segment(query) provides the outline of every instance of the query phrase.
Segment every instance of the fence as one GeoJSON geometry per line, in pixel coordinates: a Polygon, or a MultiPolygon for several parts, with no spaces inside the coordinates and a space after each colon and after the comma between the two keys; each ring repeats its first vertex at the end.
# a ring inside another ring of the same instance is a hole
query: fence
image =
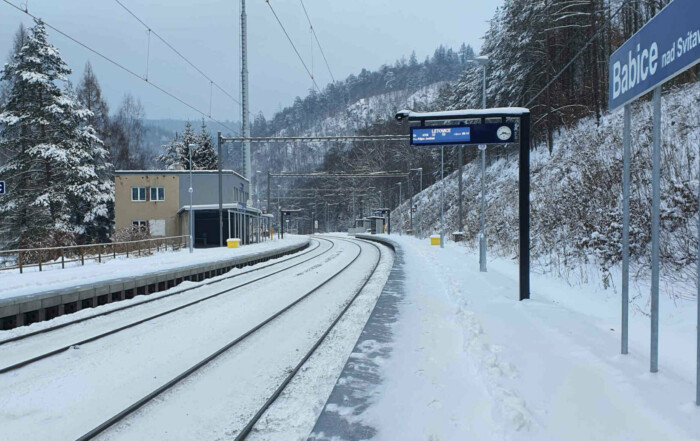
{"type": "Polygon", "coordinates": [[[100,263],[104,260],[121,256],[134,256],[138,257],[156,252],[171,250],[174,251],[188,246],[189,236],[174,236],[168,237],[130,241],[60,247],[10,250],[0,251],[0,260],[14,261],[14,265],[0,266],[0,271],[19,269],[20,274],[27,268],[38,267],[41,272],[45,266],[60,265],[63,269],[67,263],[80,262],[83,266],[86,260],[96,260],[100,263]]]}

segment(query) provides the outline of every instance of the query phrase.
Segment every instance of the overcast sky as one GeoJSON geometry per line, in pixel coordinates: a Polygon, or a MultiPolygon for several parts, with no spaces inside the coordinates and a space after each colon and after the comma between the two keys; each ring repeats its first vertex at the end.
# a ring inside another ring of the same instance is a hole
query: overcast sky
{"type": "MultiPolygon", "coordinates": [[[[478,54],[482,37],[495,10],[503,0],[303,0],[336,80],[358,73],[362,68],[375,69],[385,63],[391,63],[414,50],[421,61],[441,44],[456,48],[463,42],[470,43],[478,54]]],[[[210,77],[238,99],[239,93],[239,0],[120,0],[134,13],[210,77]]],[[[148,31],[113,0],[9,0],[16,4],[28,2],[29,12],[143,76],[147,73],[148,31]]],[[[247,0],[249,40],[250,103],[253,113],[261,111],[268,117],[277,110],[292,103],[295,96],[305,96],[311,86],[311,81],[264,0],[247,0]]],[[[114,66],[62,36],[49,30],[50,41],[59,48],[64,59],[74,71],[73,81],[77,82],[86,62],[92,63],[110,106],[115,111],[125,92],[140,97],[149,118],[199,119],[199,114],[114,66]]],[[[148,79],[206,113],[210,112],[210,83],[153,36],[151,40],[148,79]]],[[[312,57],[311,34],[299,0],[270,0],[309,68],[312,57]]],[[[13,35],[20,22],[32,25],[28,17],[4,3],[0,3],[0,54],[4,59],[9,52],[13,35]]],[[[238,120],[240,112],[236,104],[214,88],[211,115],[220,120],[238,120]]],[[[313,70],[320,88],[332,81],[316,46],[313,51],[313,70]]]]}

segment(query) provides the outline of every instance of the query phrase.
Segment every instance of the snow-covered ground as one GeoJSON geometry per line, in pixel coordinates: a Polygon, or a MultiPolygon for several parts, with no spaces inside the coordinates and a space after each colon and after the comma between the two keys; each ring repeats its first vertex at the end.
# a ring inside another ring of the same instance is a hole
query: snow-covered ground
{"type": "MultiPolygon", "coordinates": [[[[332,250],[325,239],[322,246],[298,259],[303,261],[315,254],[318,258],[223,295],[87,344],[72,347],[67,351],[0,376],[0,425],[4,439],[74,439],[232,340],[321,283],[349,263],[362,248],[367,252],[341,275],[192,376],[141,409],[105,434],[107,439],[231,439],[256,411],[334,318],[372,268],[379,253],[370,245],[337,240],[332,250]]],[[[384,255],[380,270],[335,332],[331,335],[281,400],[281,406],[264,417],[261,428],[286,440],[284,428],[293,425],[298,438],[306,436],[323,404],[380,291],[391,263],[384,255]]],[[[43,349],[49,350],[78,338],[83,338],[180,304],[186,299],[175,296],[131,310],[120,312],[2,347],[0,359],[17,358],[43,349]]],[[[253,273],[215,285],[203,286],[185,295],[189,300],[251,281],[262,273],[253,273]]]]}
{"type": "Polygon", "coordinates": [[[0,299],[32,294],[49,289],[58,289],[112,279],[122,276],[138,276],[185,266],[226,260],[232,257],[244,256],[277,248],[308,242],[309,238],[305,236],[288,235],[283,239],[278,239],[257,244],[247,245],[237,249],[219,248],[195,249],[191,255],[187,249],[171,252],[161,252],[149,256],[128,258],[121,256],[114,259],[108,259],[101,263],[94,261],[86,261],[85,266],[75,265],[62,269],[58,265],[46,266],[44,271],[39,272],[37,268],[32,268],[21,274],[16,271],[6,271],[0,272],[0,299]]]}
{"type": "Polygon", "coordinates": [[[490,259],[488,273],[479,273],[478,256],[471,250],[449,242],[443,250],[411,237],[391,235],[405,250],[406,293],[394,331],[391,355],[381,369],[382,385],[370,395],[376,397],[370,407],[356,418],[378,430],[376,440],[664,440],[700,440],[700,408],[695,406],[695,302],[662,297],[661,309],[660,372],[649,374],[649,321],[640,308],[631,307],[630,355],[620,355],[619,299],[609,292],[585,285],[574,288],[556,278],[533,275],[530,301],[519,302],[517,264],[512,260],[490,259]]]}

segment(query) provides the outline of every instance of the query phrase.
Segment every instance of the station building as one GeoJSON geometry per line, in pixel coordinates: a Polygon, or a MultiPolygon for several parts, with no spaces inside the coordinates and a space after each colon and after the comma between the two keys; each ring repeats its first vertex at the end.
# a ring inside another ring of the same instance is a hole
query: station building
{"type": "MultiPolygon", "coordinates": [[[[115,229],[138,228],[149,232],[152,237],[189,235],[190,185],[190,172],[186,170],[117,170],[115,174],[115,229]]],[[[219,246],[218,209],[218,170],[198,170],[192,172],[195,247],[219,246]]],[[[232,170],[222,170],[224,221],[226,225],[227,210],[248,212],[252,215],[260,215],[258,210],[246,207],[246,201],[250,199],[249,194],[250,183],[246,178],[232,170]]],[[[224,224],[224,236],[228,229],[224,224]]]]}

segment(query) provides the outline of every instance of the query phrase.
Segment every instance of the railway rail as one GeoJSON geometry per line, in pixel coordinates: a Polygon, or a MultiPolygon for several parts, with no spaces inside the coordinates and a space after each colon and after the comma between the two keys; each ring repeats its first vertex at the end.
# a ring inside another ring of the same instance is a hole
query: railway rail
{"type": "MultiPolygon", "coordinates": [[[[299,266],[331,251],[334,247],[333,242],[326,239],[320,239],[328,242],[332,245],[322,252],[309,258],[260,277],[216,292],[207,296],[149,316],[90,337],[64,344],[55,349],[41,354],[0,368],[0,374],[6,373],[61,353],[73,347],[97,341],[103,338],[140,325],[150,321],[184,309],[233,291],[299,266]]],[[[197,289],[246,275],[284,263],[299,257],[295,256],[271,264],[211,281],[141,302],[128,305],[108,311],[55,326],[9,339],[0,341],[0,346],[67,327],[76,324],[154,302],[197,289]]],[[[320,245],[302,254],[305,255],[319,248],[320,245]]]]}
{"type": "MultiPolygon", "coordinates": [[[[194,374],[222,355],[250,337],[270,323],[291,310],[349,269],[361,257],[363,250],[357,243],[358,252],[351,261],[296,300],[211,354],[140,399],[78,438],[79,441],[92,440],[116,424],[126,419],[132,414],[181,382],[194,374]]],[[[239,433],[235,439],[236,441],[245,439],[249,434],[257,421],[274,402],[307,360],[311,357],[362,291],[378,267],[381,257],[381,251],[377,245],[366,242],[377,250],[377,258],[370,273],[364,277],[359,288],[355,289],[350,299],[312,347],[306,353],[301,360],[289,373],[283,381],[239,433]]]]}
{"type": "MultiPolygon", "coordinates": [[[[318,352],[322,358],[330,355],[323,343],[360,296],[383,259],[380,247],[372,243],[355,239],[315,237],[316,247],[292,258],[185,289],[210,288],[192,295],[203,298],[172,298],[163,304],[149,298],[150,308],[130,310],[146,316],[123,326],[114,325],[133,317],[117,315],[105,322],[96,319],[104,316],[100,313],[81,320],[89,331],[109,329],[97,335],[58,345],[52,350],[4,368],[5,375],[0,375],[0,386],[7,390],[4,400],[20,413],[30,417],[24,422],[6,415],[7,429],[24,440],[23,425],[45,439],[69,439],[120,438],[125,430],[150,438],[171,432],[172,410],[178,413],[192,405],[191,398],[200,396],[213,381],[218,389],[223,375],[232,375],[215,403],[223,409],[230,396],[239,401],[238,390],[246,390],[245,403],[237,406],[235,415],[225,419],[227,437],[245,440],[261,418],[276,401],[312,356],[318,352]],[[211,285],[265,269],[274,270],[269,274],[254,274],[233,286],[220,286],[213,292],[211,285]],[[49,363],[34,363],[70,349],[75,349],[49,363]],[[238,289],[240,295],[219,297],[217,303],[204,301],[238,289]],[[55,423],[40,428],[32,423],[34,418],[55,423]],[[134,327],[117,340],[104,338],[134,327]],[[196,304],[201,305],[182,314],[172,314],[196,304]],[[267,361],[265,370],[258,372],[261,357],[267,361]],[[117,374],[118,381],[100,381],[117,374]],[[51,396],[52,404],[43,403],[44,397],[51,396]],[[80,346],[104,339],[102,344],[80,346]],[[173,308],[172,302],[188,302],[173,308]],[[71,385],[81,385],[73,393],[71,385]],[[151,323],[143,328],[136,326],[151,323]]],[[[66,335],[79,336],[87,330],[81,326],[56,333],[50,330],[24,337],[14,343],[29,342],[31,349],[52,348],[55,341],[71,341],[66,335]]],[[[358,309],[353,308],[347,323],[359,324],[358,309]]],[[[15,346],[6,340],[0,350],[15,346]]],[[[204,407],[195,406],[189,410],[196,413],[204,407]]],[[[362,305],[369,300],[363,296],[362,305]]]]}

